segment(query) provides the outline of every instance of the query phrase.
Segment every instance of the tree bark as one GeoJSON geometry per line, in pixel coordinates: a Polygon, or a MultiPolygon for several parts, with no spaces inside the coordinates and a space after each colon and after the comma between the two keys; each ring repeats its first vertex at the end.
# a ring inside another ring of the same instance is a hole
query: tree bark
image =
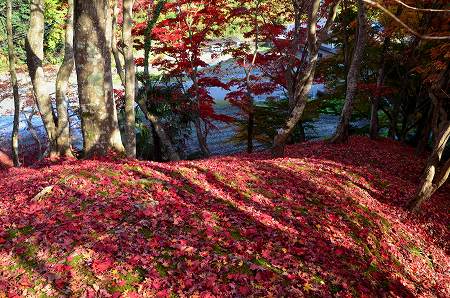
{"type": "Polygon", "coordinates": [[[11,80],[12,87],[13,91],[14,105],[14,112],[13,129],[11,139],[11,145],[12,151],[13,163],[15,167],[20,167],[19,154],[19,127],[20,121],[19,117],[20,109],[20,104],[19,89],[17,79],[15,61],[15,55],[13,39],[12,20],[12,0],[7,0],[6,6],[6,23],[7,35],[8,47],[9,69],[11,80]]]}
{"type": "Polygon", "coordinates": [[[149,4],[148,13],[147,27],[145,31],[144,42],[144,88],[142,96],[137,97],[136,101],[140,108],[143,112],[147,120],[151,122],[155,131],[158,135],[161,143],[164,146],[168,153],[170,160],[175,161],[181,160],[171,141],[164,129],[158,116],[150,112],[147,108],[148,95],[150,87],[149,58],[151,50],[151,32],[167,0],[160,0],[153,11],[153,5],[149,4]]]}
{"type": "Polygon", "coordinates": [[[52,106],[49,94],[45,88],[45,82],[44,71],[42,66],[44,55],[43,47],[44,31],[44,0],[31,0],[30,7],[30,16],[29,27],[25,44],[28,70],[30,75],[38,108],[42,118],[49,142],[49,147],[48,151],[51,159],[58,156],[57,147],[57,141],[56,124],[54,120],[52,106]]]}
{"type": "Polygon", "coordinates": [[[450,158],[445,162],[442,161],[442,156],[446,145],[450,137],[450,121],[447,121],[442,127],[441,131],[437,138],[431,155],[430,156],[419,186],[415,196],[408,204],[407,208],[412,211],[418,211],[422,203],[432,196],[447,180],[450,174],[450,158]]]}
{"type": "Polygon", "coordinates": [[[117,17],[119,13],[119,9],[117,4],[117,0],[113,0],[112,27],[112,36],[111,47],[117,73],[119,75],[122,85],[125,86],[125,82],[126,80],[125,75],[120,57],[120,53],[117,46],[117,38],[115,33],[117,29],[117,17]]]}
{"type": "Polygon", "coordinates": [[[363,0],[357,0],[358,8],[358,37],[347,78],[347,82],[346,97],[343,109],[341,114],[341,118],[334,136],[330,141],[334,143],[342,143],[348,141],[348,133],[350,120],[353,109],[353,103],[356,92],[360,69],[362,61],[367,38],[367,22],[363,0]]]}
{"type": "Polygon", "coordinates": [[[378,112],[381,99],[380,89],[382,88],[385,80],[386,64],[386,56],[390,43],[390,37],[385,37],[383,44],[383,47],[380,59],[380,67],[378,73],[377,83],[376,87],[377,93],[374,97],[371,104],[371,110],[370,127],[369,134],[371,139],[375,139],[378,138],[379,128],[379,123],[378,112]]]}
{"type": "Polygon", "coordinates": [[[450,174],[450,158],[445,161],[442,158],[446,145],[450,138],[450,121],[448,113],[449,103],[448,96],[450,68],[448,64],[446,69],[441,72],[439,79],[434,83],[429,91],[429,95],[432,100],[433,106],[432,128],[435,139],[432,152],[428,160],[427,165],[421,178],[420,184],[413,199],[408,203],[407,208],[412,211],[418,211],[422,203],[431,197],[447,180],[450,174]]]}
{"type": "Polygon", "coordinates": [[[297,85],[295,90],[294,101],[295,105],[291,112],[289,117],[286,122],[284,128],[279,129],[273,141],[272,154],[275,156],[282,156],[284,153],[285,146],[288,139],[297,124],[300,120],[307,103],[307,98],[310,92],[315,73],[316,66],[320,44],[327,38],[328,32],[335,19],[338,5],[339,5],[340,1],[334,3],[330,10],[327,21],[319,37],[317,33],[317,27],[318,15],[320,4],[320,0],[314,0],[311,4],[308,14],[308,62],[305,69],[300,75],[296,82],[297,85]]]}
{"type": "Polygon", "coordinates": [[[135,66],[133,52],[133,38],[131,33],[133,25],[132,9],[133,7],[133,0],[123,0],[123,21],[122,36],[124,44],[125,70],[125,141],[125,145],[127,156],[132,158],[136,158],[136,143],[135,120],[135,110],[134,106],[135,102],[135,66]]]}
{"type": "Polygon", "coordinates": [[[75,0],[75,28],[74,32],[75,50],[75,58],[81,114],[83,136],[84,140],[84,152],[86,156],[105,155],[111,150],[121,153],[124,151],[117,119],[117,113],[114,99],[112,95],[111,54],[111,47],[112,25],[108,0],[75,0]]]}
{"type": "Polygon", "coordinates": [[[146,103],[144,100],[140,100],[137,102],[140,108],[143,112],[147,120],[149,120],[153,126],[153,128],[159,137],[160,140],[163,145],[167,151],[170,160],[172,161],[176,161],[180,160],[180,158],[178,154],[172,145],[170,139],[163,128],[159,119],[157,116],[149,112],[147,108],[146,103]]]}
{"type": "Polygon", "coordinates": [[[66,95],[70,76],[73,70],[74,66],[73,41],[73,20],[74,0],[68,0],[68,7],[65,36],[65,49],[63,62],[58,72],[56,80],[56,101],[58,118],[57,135],[58,148],[60,156],[69,157],[74,157],[71,150],[70,129],[70,123],[68,113],[68,100],[66,95]]]}

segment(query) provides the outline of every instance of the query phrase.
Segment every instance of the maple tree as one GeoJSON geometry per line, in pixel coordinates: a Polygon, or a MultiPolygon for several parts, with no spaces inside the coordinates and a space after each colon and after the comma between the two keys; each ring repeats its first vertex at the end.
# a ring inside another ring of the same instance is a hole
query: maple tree
{"type": "Polygon", "coordinates": [[[202,59],[202,49],[213,35],[218,35],[222,27],[220,26],[224,20],[224,2],[208,0],[200,0],[198,1],[180,1],[165,3],[164,10],[165,15],[174,15],[157,23],[152,31],[153,38],[158,44],[153,47],[153,53],[166,55],[160,59],[153,61],[153,65],[166,72],[169,77],[178,80],[181,89],[190,101],[188,106],[194,118],[194,125],[201,152],[206,156],[210,154],[207,143],[208,132],[212,128],[210,120],[231,120],[224,115],[217,115],[213,108],[213,99],[209,93],[208,87],[214,87],[229,88],[217,78],[207,74],[201,69],[209,65],[202,59]],[[189,80],[190,87],[183,84],[186,76],[189,80]]]}
{"type": "Polygon", "coordinates": [[[424,2],[395,0],[377,2],[370,0],[231,0],[74,0],[60,1],[61,14],[66,14],[64,58],[56,76],[54,99],[44,77],[45,17],[53,13],[55,1],[32,0],[27,41],[27,62],[31,83],[21,108],[18,103],[22,86],[15,79],[14,32],[11,20],[12,2],[7,0],[11,82],[0,82],[0,88],[9,89],[0,99],[14,97],[13,161],[0,146],[0,296],[123,297],[345,297],[349,296],[450,297],[448,274],[450,267],[449,219],[450,189],[447,181],[450,174],[449,144],[450,136],[450,55],[448,11],[445,1],[424,2]],[[183,146],[193,126],[202,156],[212,155],[207,140],[219,121],[238,125],[238,138],[246,137],[247,153],[189,161],[183,146]],[[69,80],[74,64],[77,76],[79,118],[84,139],[82,160],[72,158],[68,112],[69,80]],[[288,144],[305,138],[304,122],[312,115],[327,113],[342,114],[335,139],[288,144]],[[23,114],[28,127],[39,148],[37,154],[28,148],[18,151],[19,112],[23,114]],[[239,107],[242,118],[218,114],[211,89],[223,89],[227,102],[239,107]],[[40,113],[49,145],[42,141],[31,120],[40,113]],[[352,119],[364,118],[363,136],[350,136],[352,119]],[[255,152],[255,141],[273,144],[272,150],[255,152]],[[313,84],[326,86],[317,99],[310,96],[313,84]],[[331,55],[321,56],[324,43],[332,48],[331,55]],[[114,58],[117,80],[113,80],[110,58],[114,58]],[[136,158],[173,161],[167,163],[140,161],[136,158]]]}

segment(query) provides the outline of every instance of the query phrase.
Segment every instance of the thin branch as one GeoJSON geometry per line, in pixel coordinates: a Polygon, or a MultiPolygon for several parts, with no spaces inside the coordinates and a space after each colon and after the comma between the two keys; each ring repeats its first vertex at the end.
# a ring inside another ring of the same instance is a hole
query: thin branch
{"type": "Polygon", "coordinates": [[[402,21],[386,8],[380,4],[376,2],[369,0],[361,0],[364,2],[374,7],[378,8],[384,12],[392,18],[410,32],[421,39],[432,40],[445,40],[450,39],[450,36],[437,36],[423,35],[411,28],[402,21]]]}
{"type": "Polygon", "coordinates": [[[421,8],[413,7],[399,0],[392,0],[394,1],[409,9],[416,11],[427,12],[441,12],[450,13],[450,10],[446,9],[435,9],[421,8]]]}

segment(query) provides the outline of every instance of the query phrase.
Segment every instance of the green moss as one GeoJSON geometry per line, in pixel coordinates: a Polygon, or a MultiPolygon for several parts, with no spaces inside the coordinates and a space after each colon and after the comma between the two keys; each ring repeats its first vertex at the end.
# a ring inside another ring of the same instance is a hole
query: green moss
{"type": "Polygon", "coordinates": [[[214,252],[219,255],[226,255],[228,251],[224,248],[220,246],[220,245],[216,243],[215,245],[214,243],[213,250],[214,252]]]}
{"type": "Polygon", "coordinates": [[[341,285],[337,284],[331,284],[329,287],[330,292],[334,295],[340,292],[344,289],[341,285]]]}
{"type": "Polygon", "coordinates": [[[32,226],[23,226],[25,227],[17,228],[12,228],[8,230],[7,229],[8,239],[10,239],[10,240],[15,238],[19,236],[26,236],[32,234],[34,230],[34,227],[32,226]]]}
{"type": "Polygon", "coordinates": [[[233,239],[240,241],[245,239],[240,233],[238,230],[232,230],[230,233],[233,239]]]}
{"type": "Polygon", "coordinates": [[[91,172],[87,170],[81,170],[77,172],[77,175],[84,178],[88,178],[90,180],[94,182],[98,182],[100,179],[100,178],[91,172]]]}
{"type": "Polygon", "coordinates": [[[71,258],[71,259],[68,263],[69,265],[73,267],[77,267],[79,265],[83,263],[83,256],[81,255],[76,255],[71,258]]]}
{"type": "Polygon", "coordinates": [[[312,281],[317,284],[320,285],[324,285],[325,283],[325,282],[319,275],[315,275],[312,277],[312,281]]]}
{"type": "Polygon", "coordinates": [[[266,259],[262,258],[255,258],[253,261],[253,263],[267,269],[272,271],[278,274],[283,274],[283,271],[269,263],[266,259]]]}
{"type": "Polygon", "coordinates": [[[151,230],[147,227],[141,227],[143,228],[139,229],[139,233],[142,235],[143,235],[144,238],[149,239],[153,236],[153,231],[151,230]]]}
{"type": "Polygon", "coordinates": [[[167,268],[165,268],[162,264],[158,263],[155,267],[156,271],[157,270],[161,277],[166,277],[168,274],[167,268]]]}

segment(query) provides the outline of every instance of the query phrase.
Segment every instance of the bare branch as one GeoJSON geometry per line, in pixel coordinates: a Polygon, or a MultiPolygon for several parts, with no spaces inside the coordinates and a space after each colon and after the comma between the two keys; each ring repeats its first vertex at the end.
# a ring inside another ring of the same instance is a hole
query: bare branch
{"type": "Polygon", "coordinates": [[[394,1],[409,9],[416,11],[425,12],[441,12],[450,13],[450,10],[446,9],[435,9],[421,8],[413,7],[399,0],[392,0],[394,1]]]}
{"type": "Polygon", "coordinates": [[[384,12],[392,18],[410,32],[421,39],[432,40],[446,40],[450,39],[450,36],[437,36],[423,35],[419,33],[407,25],[402,21],[386,8],[380,4],[376,2],[369,0],[364,0],[362,1],[374,7],[378,8],[384,12]]]}

